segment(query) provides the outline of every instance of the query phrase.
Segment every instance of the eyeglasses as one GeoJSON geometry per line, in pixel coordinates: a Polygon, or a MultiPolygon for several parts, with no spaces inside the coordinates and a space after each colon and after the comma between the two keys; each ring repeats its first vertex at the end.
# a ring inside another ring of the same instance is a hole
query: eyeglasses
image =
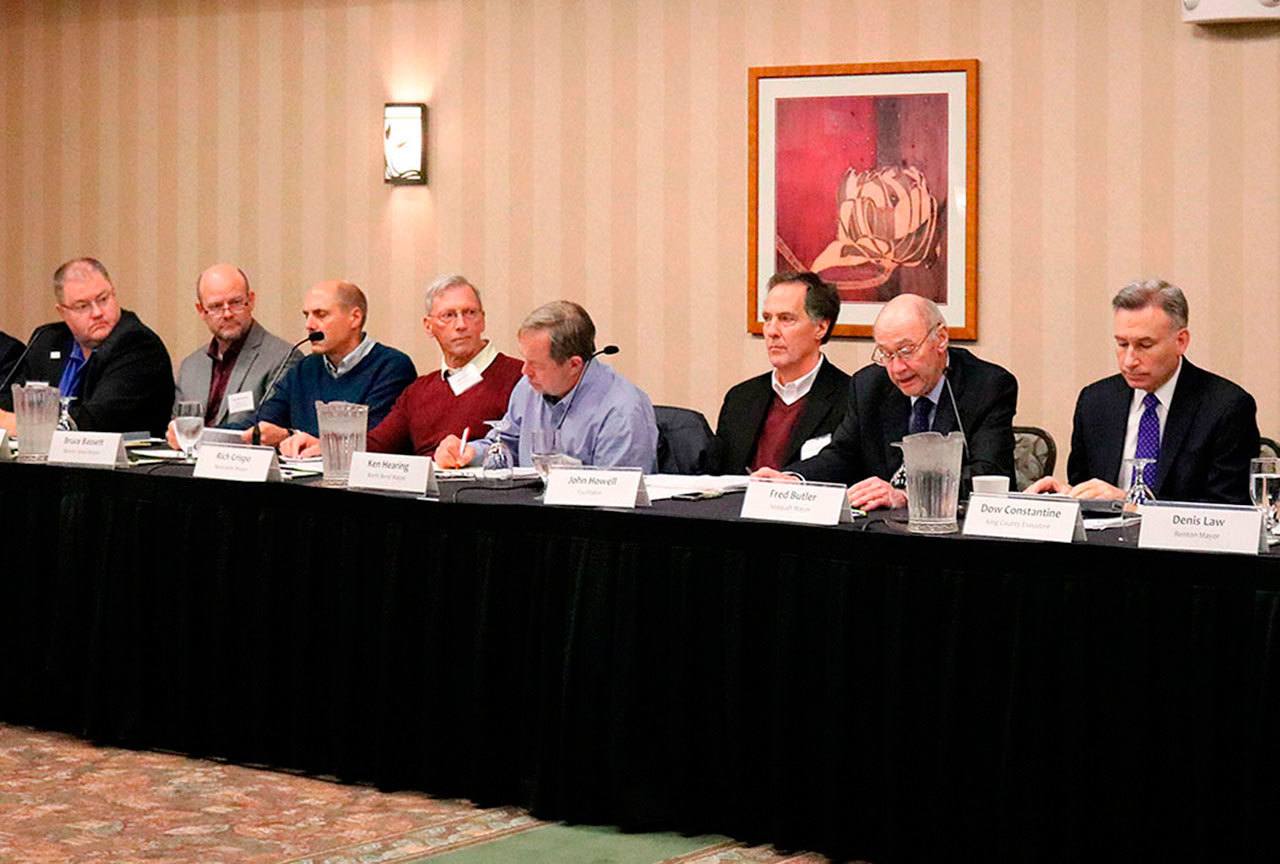
{"type": "Polygon", "coordinates": [[[877,344],[874,348],[871,357],[873,363],[880,366],[886,366],[894,359],[904,362],[910,362],[919,350],[928,340],[939,332],[936,326],[920,340],[913,344],[904,346],[894,351],[887,351],[877,344]]]}
{"type": "Polygon", "coordinates": [[[468,323],[473,323],[483,314],[482,310],[475,308],[467,308],[459,310],[451,310],[432,316],[437,323],[443,326],[453,325],[460,317],[468,323]]]}
{"type": "Polygon", "coordinates": [[[87,301],[83,301],[68,305],[64,305],[61,307],[78,316],[87,314],[95,308],[106,309],[108,304],[113,297],[114,291],[111,289],[104,292],[97,297],[87,301]]]}
{"type": "Polygon", "coordinates": [[[248,305],[248,298],[236,298],[223,303],[203,305],[202,306],[206,314],[213,316],[218,316],[224,313],[236,314],[244,310],[248,305]]]}

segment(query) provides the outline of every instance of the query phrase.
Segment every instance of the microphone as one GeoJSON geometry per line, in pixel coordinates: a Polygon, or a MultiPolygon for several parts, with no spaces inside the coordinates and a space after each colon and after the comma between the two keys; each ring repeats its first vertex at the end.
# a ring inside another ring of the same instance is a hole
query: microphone
{"type": "MultiPolygon", "coordinates": [[[[587,371],[587,368],[596,357],[602,355],[611,356],[619,353],[620,349],[616,344],[609,344],[596,351],[588,357],[584,365],[582,373],[579,378],[578,384],[580,384],[587,371]]],[[[571,408],[577,392],[577,385],[575,385],[574,391],[564,412],[556,426],[557,431],[561,428],[571,408]]]]}
{"type": "Polygon", "coordinates": [[[255,447],[261,444],[260,432],[260,414],[262,406],[269,399],[285,368],[294,351],[305,343],[313,343],[323,340],[325,334],[321,331],[313,331],[293,345],[277,365],[264,390],[262,400],[256,407],[252,425],[252,443],[255,447]]]}
{"type": "Polygon", "coordinates": [[[0,393],[3,393],[12,381],[33,347],[38,336],[45,330],[56,325],[59,322],[50,322],[39,326],[33,331],[29,340],[23,351],[20,355],[17,361],[0,384],[0,393]]]}

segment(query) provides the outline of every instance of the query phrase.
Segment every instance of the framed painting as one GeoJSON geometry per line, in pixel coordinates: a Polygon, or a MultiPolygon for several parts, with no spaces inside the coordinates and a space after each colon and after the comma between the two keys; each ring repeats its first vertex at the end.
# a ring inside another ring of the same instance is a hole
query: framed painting
{"type": "Polygon", "coordinates": [[[785,270],[814,271],[836,287],[843,302],[834,335],[868,337],[881,305],[901,293],[916,293],[933,300],[942,308],[952,340],[977,339],[977,229],[978,63],[977,59],[842,65],[749,68],[749,199],[748,330],[759,335],[767,282],[774,273],[785,270]]]}

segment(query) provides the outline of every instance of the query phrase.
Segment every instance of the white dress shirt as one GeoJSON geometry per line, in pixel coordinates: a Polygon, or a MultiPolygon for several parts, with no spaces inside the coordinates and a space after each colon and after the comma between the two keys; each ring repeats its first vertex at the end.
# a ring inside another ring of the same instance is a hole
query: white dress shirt
{"type": "Polygon", "coordinates": [[[777,370],[773,371],[771,378],[772,389],[785,405],[789,406],[803,398],[810,392],[820,368],[825,359],[823,355],[819,354],[818,361],[810,371],[794,381],[784,384],[779,381],[777,370]]]}
{"type": "MultiPolygon", "coordinates": [[[[1143,403],[1148,391],[1135,389],[1132,396],[1122,457],[1117,484],[1119,488],[1127,490],[1130,484],[1130,478],[1125,470],[1124,460],[1133,458],[1135,453],[1140,419],[1145,410],[1143,403]]],[[[1163,453],[1166,424],[1169,410],[1181,369],[1182,361],[1179,357],[1179,363],[1172,376],[1153,393],[1160,402],[1156,407],[1159,426],[1161,449],[1163,453]]]]}

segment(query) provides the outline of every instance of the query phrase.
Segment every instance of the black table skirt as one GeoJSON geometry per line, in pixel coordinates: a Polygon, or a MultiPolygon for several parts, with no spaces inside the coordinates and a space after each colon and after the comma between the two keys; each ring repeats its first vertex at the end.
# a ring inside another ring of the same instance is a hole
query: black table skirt
{"type": "Polygon", "coordinates": [[[526,805],[543,818],[701,832],[883,861],[1276,860],[1280,843],[1280,558],[1157,553],[1099,544],[1060,545],[913,537],[883,521],[829,529],[736,521],[740,499],[666,503],[635,513],[530,506],[527,493],[482,493],[455,505],[280,484],[257,486],[143,474],[0,464],[0,518],[9,531],[0,619],[0,719],[70,732],[102,743],[185,752],[475,800],[526,805]]]}

